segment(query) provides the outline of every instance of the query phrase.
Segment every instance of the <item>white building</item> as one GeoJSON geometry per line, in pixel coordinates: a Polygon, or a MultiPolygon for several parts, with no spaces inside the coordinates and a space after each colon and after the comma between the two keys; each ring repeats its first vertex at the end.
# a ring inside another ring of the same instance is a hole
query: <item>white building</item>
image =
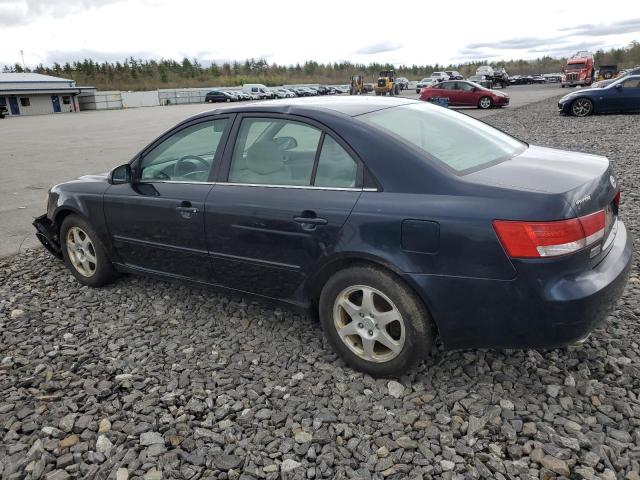
{"type": "Polygon", "coordinates": [[[79,111],[77,96],[82,90],[76,86],[74,80],[67,79],[34,73],[0,73],[0,110],[4,106],[6,110],[6,115],[26,115],[73,112],[79,111]]]}

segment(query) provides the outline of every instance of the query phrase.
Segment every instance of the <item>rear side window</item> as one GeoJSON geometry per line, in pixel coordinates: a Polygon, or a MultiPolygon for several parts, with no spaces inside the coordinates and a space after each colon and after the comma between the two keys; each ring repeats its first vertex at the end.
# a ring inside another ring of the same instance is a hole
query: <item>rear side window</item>
{"type": "Polygon", "coordinates": [[[308,124],[291,120],[268,118],[244,118],[240,126],[233,152],[228,181],[232,183],[281,186],[315,186],[331,188],[355,188],[357,183],[357,163],[345,149],[330,136],[325,134],[319,129],[308,124]]]}
{"type": "Polygon", "coordinates": [[[484,123],[465,115],[426,103],[415,103],[364,114],[358,117],[368,123],[382,129],[424,152],[458,174],[468,173],[513,157],[528,148],[526,144],[484,123]]]}
{"type": "Polygon", "coordinates": [[[228,181],[232,183],[307,186],[311,185],[311,178],[316,154],[322,133],[319,129],[302,123],[280,119],[246,118],[241,123],[234,149],[228,181]]]}

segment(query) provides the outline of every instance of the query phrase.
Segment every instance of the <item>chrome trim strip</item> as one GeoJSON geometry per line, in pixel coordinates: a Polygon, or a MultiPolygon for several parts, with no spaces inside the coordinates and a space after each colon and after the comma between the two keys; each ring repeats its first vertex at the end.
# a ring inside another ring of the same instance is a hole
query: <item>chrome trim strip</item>
{"type": "Polygon", "coordinates": [[[188,181],[166,180],[152,180],[150,181],[141,181],[138,183],[145,184],[163,183],[176,184],[184,184],[221,185],[236,186],[257,187],[278,188],[301,189],[335,191],[378,192],[379,190],[375,188],[362,188],[340,187],[303,186],[293,185],[257,184],[226,182],[206,182],[188,181]]]}
{"type": "Polygon", "coordinates": [[[144,184],[162,183],[179,184],[195,184],[214,185],[217,183],[215,182],[208,182],[188,181],[166,180],[149,180],[151,181],[140,180],[139,183],[144,184]]]}
{"type": "Polygon", "coordinates": [[[360,188],[340,187],[325,187],[305,185],[293,185],[259,184],[247,183],[225,182],[217,182],[218,185],[253,187],[280,188],[293,189],[325,190],[328,191],[353,191],[357,192],[366,191],[377,191],[377,189],[364,189],[360,188]]]}

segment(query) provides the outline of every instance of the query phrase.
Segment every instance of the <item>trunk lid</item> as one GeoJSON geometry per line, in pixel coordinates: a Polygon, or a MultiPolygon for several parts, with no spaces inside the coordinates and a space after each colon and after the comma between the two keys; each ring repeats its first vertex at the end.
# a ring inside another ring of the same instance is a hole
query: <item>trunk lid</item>
{"type": "MultiPolygon", "coordinates": [[[[617,218],[618,208],[614,201],[619,189],[617,180],[606,157],[590,154],[566,151],[543,147],[530,146],[525,152],[511,159],[465,176],[465,180],[508,189],[550,194],[563,199],[571,208],[573,214],[567,217],[582,217],[603,210],[605,211],[605,230],[603,239],[592,252],[591,258],[596,261],[603,256],[615,234],[614,230],[617,218]]],[[[554,220],[552,217],[544,220],[554,220]]]]}
{"type": "Polygon", "coordinates": [[[612,201],[618,189],[617,181],[611,169],[608,159],[602,156],[554,149],[543,147],[531,146],[524,152],[511,159],[467,175],[465,180],[496,187],[557,195],[561,195],[572,208],[578,217],[602,209],[612,201]]]}

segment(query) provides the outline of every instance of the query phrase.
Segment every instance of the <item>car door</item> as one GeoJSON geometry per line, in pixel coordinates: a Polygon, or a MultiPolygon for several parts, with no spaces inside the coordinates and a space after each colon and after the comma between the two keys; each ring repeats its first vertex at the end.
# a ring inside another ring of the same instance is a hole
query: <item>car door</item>
{"type": "Polygon", "coordinates": [[[631,111],[640,111],[640,77],[632,77],[626,79],[620,83],[621,87],[614,87],[613,89],[611,102],[612,104],[613,110],[622,112],[631,111]]]}
{"type": "Polygon", "coordinates": [[[450,106],[451,105],[455,106],[460,105],[458,91],[454,89],[456,82],[452,81],[447,81],[441,83],[439,87],[440,91],[437,96],[441,98],[447,98],[450,106]]]}
{"type": "Polygon", "coordinates": [[[225,286],[274,298],[292,298],[314,264],[333,250],[340,237],[342,228],[361,193],[362,165],[343,142],[312,121],[295,116],[246,114],[238,117],[229,142],[220,179],[206,200],[205,228],[216,282],[225,286]]]}
{"type": "Polygon", "coordinates": [[[219,165],[219,157],[230,126],[230,117],[216,117],[216,119],[200,119],[186,124],[166,134],[148,148],[132,164],[135,180],[131,183],[111,185],[104,195],[104,213],[113,245],[123,263],[130,268],[202,281],[211,281],[209,260],[204,229],[205,200],[214,183],[209,180],[219,165]]]}
{"type": "Polygon", "coordinates": [[[473,90],[474,86],[466,82],[460,81],[456,82],[455,90],[458,100],[459,104],[467,106],[476,104],[474,91],[473,90]]]}

